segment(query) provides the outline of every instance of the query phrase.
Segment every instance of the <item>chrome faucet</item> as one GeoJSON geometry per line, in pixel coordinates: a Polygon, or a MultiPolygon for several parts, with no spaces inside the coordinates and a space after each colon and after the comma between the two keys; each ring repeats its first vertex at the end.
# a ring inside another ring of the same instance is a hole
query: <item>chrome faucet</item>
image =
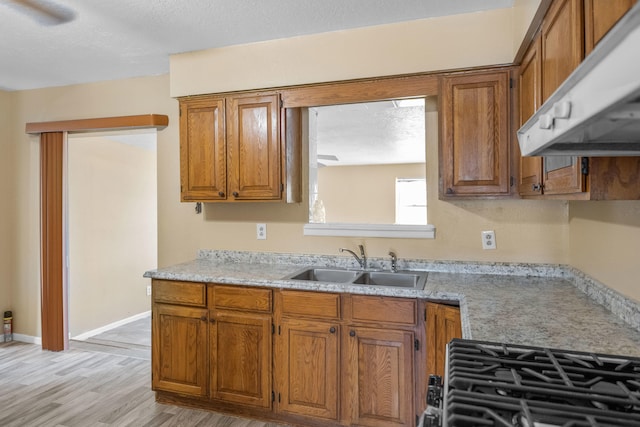
{"type": "Polygon", "coordinates": [[[367,267],[367,259],[365,253],[365,251],[363,245],[358,245],[360,252],[360,257],[354,252],[353,251],[346,248],[339,248],[339,252],[347,252],[354,256],[359,265],[362,270],[365,270],[367,267]]]}
{"type": "Polygon", "coordinates": [[[395,273],[398,271],[397,266],[397,257],[395,253],[391,251],[390,250],[389,255],[391,258],[391,270],[394,274],[395,273]]]}

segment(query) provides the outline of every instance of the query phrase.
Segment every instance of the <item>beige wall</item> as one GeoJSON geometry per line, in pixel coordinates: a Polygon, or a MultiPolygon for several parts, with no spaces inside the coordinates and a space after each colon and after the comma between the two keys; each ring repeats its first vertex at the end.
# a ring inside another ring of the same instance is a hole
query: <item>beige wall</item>
{"type": "Polygon", "coordinates": [[[334,166],[318,169],[318,198],[323,201],[326,213],[326,222],[346,222],[380,224],[395,224],[395,178],[425,178],[425,164],[393,164],[385,165],[334,166]]]}
{"type": "Polygon", "coordinates": [[[614,201],[610,202],[570,202],[570,264],[625,295],[640,302],[640,201],[614,201]]]}
{"type": "Polygon", "coordinates": [[[151,284],[150,279],[143,278],[141,273],[157,264],[157,253],[156,152],[155,147],[139,147],[115,141],[108,136],[90,136],[83,134],[68,138],[68,227],[70,264],[69,273],[69,330],[71,337],[150,310],[150,297],[146,295],[146,286],[151,284]]]}
{"type": "MultiPolygon", "coordinates": [[[[40,337],[40,300],[39,283],[40,279],[39,230],[39,137],[24,134],[25,123],[32,122],[154,113],[168,115],[170,126],[158,133],[158,163],[159,211],[176,211],[188,216],[192,211],[192,206],[179,204],[179,178],[171,171],[177,171],[179,162],[178,103],[168,95],[169,82],[168,75],[160,76],[15,92],[12,101],[13,116],[12,127],[16,136],[11,145],[15,170],[12,184],[20,196],[15,204],[17,214],[13,225],[16,231],[16,251],[15,274],[12,286],[12,305],[15,312],[17,333],[40,337]]],[[[168,262],[194,256],[194,245],[189,242],[189,232],[182,230],[179,224],[171,224],[159,218],[159,240],[164,242],[164,247],[159,250],[168,253],[168,262]],[[178,238],[183,232],[185,238],[178,238]]],[[[164,217],[170,220],[177,215],[165,213],[164,217]]],[[[157,267],[151,264],[148,268],[157,267]]]]}
{"type": "Polygon", "coordinates": [[[0,312],[13,309],[12,290],[14,275],[16,237],[14,224],[16,215],[15,206],[16,195],[15,191],[13,130],[12,124],[13,110],[11,106],[12,94],[0,90],[0,199],[2,203],[0,210],[0,312]]]}
{"type": "Polygon", "coordinates": [[[209,93],[361,78],[509,63],[513,60],[514,54],[511,35],[514,31],[514,15],[511,8],[486,11],[347,30],[178,54],[170,57],[171,96],[209,93]]]}
{"type": "Polygon", "coordinates": [[[528,30],[532,20],[542,0],[514,0],[512,9],[512,30],[513,52],[513,56],[514,58],[528,30]]]}

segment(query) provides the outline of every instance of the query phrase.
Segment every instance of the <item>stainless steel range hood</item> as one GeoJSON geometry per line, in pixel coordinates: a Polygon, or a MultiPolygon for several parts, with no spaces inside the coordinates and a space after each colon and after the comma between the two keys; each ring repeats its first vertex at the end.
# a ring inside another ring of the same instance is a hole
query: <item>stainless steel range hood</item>
{"type": "Polygon", "coordinates": [[[523,156],[578,155],[583,156],[640,156],[640,2],[633,7],[599,43],[594,50],[538,110],[517,132],[520,147],[523,156]]]}

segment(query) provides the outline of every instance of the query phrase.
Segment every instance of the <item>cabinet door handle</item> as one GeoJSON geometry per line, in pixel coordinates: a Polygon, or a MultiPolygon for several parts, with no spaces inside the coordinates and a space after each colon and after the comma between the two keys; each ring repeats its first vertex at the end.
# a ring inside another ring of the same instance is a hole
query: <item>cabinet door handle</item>
{"type": "Polygon", "coordinates": [[[200,320],[201,319],[203,321],[207,321],[207,316],[201,316],[200,320]]]}
{"type": "Polygon", "coordinates": [[[216,320],[214,318],[210,318],[212,319],[209,319],[210,324],[211,323],[215,323],[216,320]]]}
{"type": "Polygon", "coordinates": [[[331,332],[329,333],[334,333],[336,332],[336,328],[335,327],[331,327],[329,331],[331,332]]]}
{"type": "Polygon", "coordinates": [[[349,333],[349,334],[351,337],[355,337],[356,336],[356,332],[353,330],[352,329],[349,333]]]}
{"type": "Polygon", "coordinates": [[[532,184],[532,191],[540,191],[541,189],[541,185],[539,184],[532,184]]]}
{"type": "Polygon", "coordinates": [[[239,193],[238,192],[234,192],[231,194],[235,197],[238,197],[239,195],[239,193]]]}
{"type": "Polygon", "coordinates": [[[222,191],[221,191],[218,193],[219,197],[225,197],[225,193],[222,191]]]}
{"type": "Polygon", "coordinates": [[[451,188],[447,188],[446,190],[446,194],[454,194],[454,190],[451,188]]]}

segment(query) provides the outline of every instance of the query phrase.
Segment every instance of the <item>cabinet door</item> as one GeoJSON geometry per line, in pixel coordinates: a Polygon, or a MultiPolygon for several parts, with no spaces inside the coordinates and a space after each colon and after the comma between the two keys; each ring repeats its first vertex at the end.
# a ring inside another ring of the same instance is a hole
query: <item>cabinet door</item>
{"type": "MultiPolygon", "coordinates": [[[[522,126],[537,110],[541,103],[541,40],[539,34],[534,40],[525,55],[519,69],[519,125],[522,126]]],[[[541,194],[542,186],[542,157],[520,157],[520,169],[519,194],[524,196],[537,195],[541,194]]]]}
{"type": "Polygon", "coordinates": [[[508,195],[510,190],[509,181],[509,149],[508,109],[509,103],[509,75],[508,71],[463,74],[447,76],[442,79],[441,94],[441,159],[440,166],[441,182],[440,197],[495,195],[508,195]]]}
{"type": "Polygon", "coordinates": [[[228,150],[229,184],[230,196],[237,200],[276,200],[281,198],[281,158],[279,114],[279,95],[274,95],[230,98],[228,104],[227,144],[228,150]]]}
{"type": "Polygon", "coordinates": [[[161,304],[155,304],[153,309],[152,330],[152,390],[160,390],[195,396],[207,396],[207,390],[207,310],[195,308],[161,304]]]}
{"type": "Polygon", "coordinates": [[[340,327],[338,322],[312,321],[287,319],[283,319],[279,336],[277,342],[278,348],[277,352],[278,360],[277,369],[279,401],[278,406],[280,412],[287,412],[302,415],[334,420],[338,419],[338,401],[341,395],[338,391],[339,377],[339,341],[340,327]]]}
{"type": "MultiPolygon", "coordinates": [[[[550,96],[581,62],[583,58],[583,0],[558,0],[552,4],[542,23],[542,98],[543,102],[550,96]]],[[[543,176],[545,194],[570,194],[584,192],[586,181],[581,172],[581,159],[574,156],[554,156],[545,158],[543,176]]]]}
{"type": "Polygon", "coordinates": [[[462,338],[460,311],[458,307],[434,303],[427,303],[427,319],[426,323],[427,345],[427,375],[435,374],[444,378],[446,350],[446,345],[454,338],[462,338]]]}
{"type": "Polygon", "coordinates": [[[347,342],[347,358],[346,365],[349,371],[349,379],[346,386],[350,392],[351,423],[360,426],[410,426],[415,422],[414,403],[414,334],[408,331],[377,329],[361,327],[349,327],[345,338],[347,342]]]}
{"type": "Polygon", "coordinates": [[[209,313],[212,320],[210,328],[210,362],[211,370],[210,385],[212,398],[230,402],[265,408],[271,408],[271,353],[272,344],[271,335],[272,321],[270,315],[253,315],[230,312],[218,312],[209,313]]]}
{"type": "Polygon", "coordinates": [[[180,101],[180,155],[181,201],[216,200],[222,200],[226,198],[226,179],[227,174],[226,163],[225,134],[225,99],[218,98],[180,101]]]}
{"type": "Polygon", "coordinates": [[[585,0],[585,54],[589,54],[597,44],[627,11],[635,4],[636,0],[585,0]]]}

